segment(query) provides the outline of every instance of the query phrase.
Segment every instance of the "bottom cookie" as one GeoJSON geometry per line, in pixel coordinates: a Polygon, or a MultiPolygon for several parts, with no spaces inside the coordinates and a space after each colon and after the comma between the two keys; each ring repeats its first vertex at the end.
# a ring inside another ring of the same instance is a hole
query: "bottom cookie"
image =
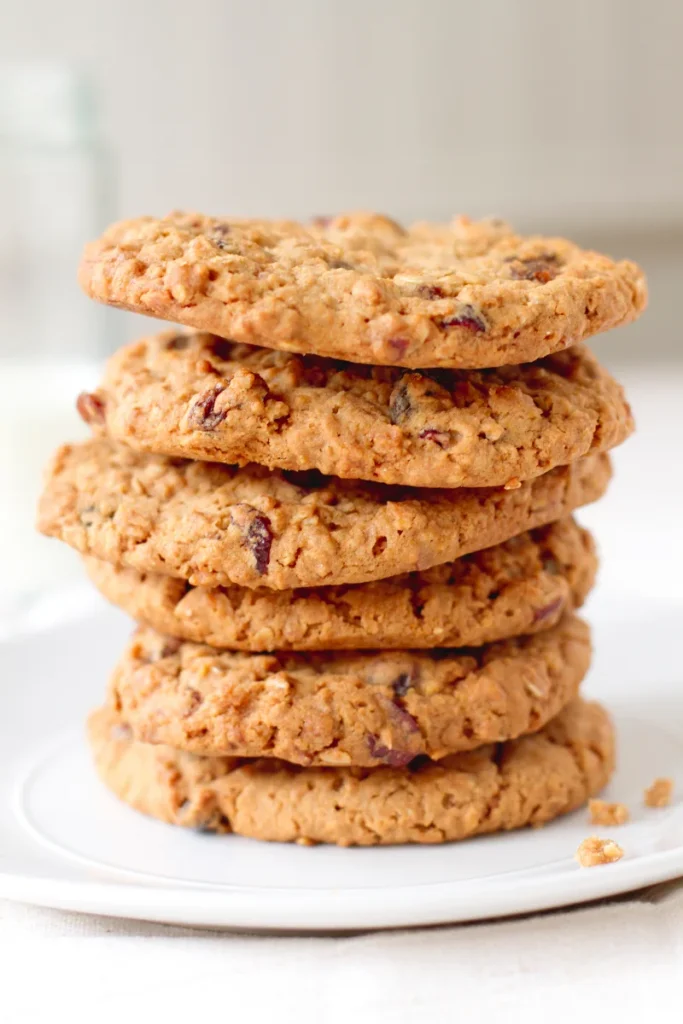
{"type": "Polygon", "coordinates": [[[96,766],[102,780],[119,798],[137,810],[170,823],[208,831],[231,832],[261,840],[334,843],[342,846],[448,842],[480,834],[542,824],[579,806],[605,786],[614,767],[614,734],[608,714],[600,705],[577,699],[539,732],[504,744],[490,745],[434,763],[421,757],[405,769],[301,768],[279,761],[197,756],[134,740],[127,724],[108,707],[95,711],[89,718],[89,734],[96,766]]]}

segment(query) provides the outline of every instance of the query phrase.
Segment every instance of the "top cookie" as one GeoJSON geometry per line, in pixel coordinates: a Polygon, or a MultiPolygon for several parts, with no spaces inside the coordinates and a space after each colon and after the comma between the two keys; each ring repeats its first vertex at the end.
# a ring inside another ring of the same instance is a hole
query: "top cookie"
{"type": "Polygon", "coordinates": [[[397,368],[369,367],[308,356],[303,357],[232,343],[209,334],[167,332],[121,348],[111,359],[101,389],[78,399],[82,417],[120,442],[151,453],[238,464],[252,462],[288,470],[317,469],[332,476],[422,487],[448,488],[501,486],[538,476],[557,465],[568,464],[592,451],[608,450],[628,437],[634,424],[621,388],[582,344],[532,364],[492,370],[407,372],[397,368]]]}
{"type": "Polygon", "coordinates": [[[361,213],[316,219],[310,224],[222,219],[177,213],[160,220],[147,217],[115,224],[85,250],[78,278],[89,296],[109,304],[205,330],[240,342],[367,363],[413,367],[483,368],[532,361],[635,318],[646,307],[647,295],[643,272],[634,262],[613,260],[558,238],[518,236],[500,220],[473,222],[463,216],[446,225],[418,224],[407,230],[382,215],[361,213]]]}

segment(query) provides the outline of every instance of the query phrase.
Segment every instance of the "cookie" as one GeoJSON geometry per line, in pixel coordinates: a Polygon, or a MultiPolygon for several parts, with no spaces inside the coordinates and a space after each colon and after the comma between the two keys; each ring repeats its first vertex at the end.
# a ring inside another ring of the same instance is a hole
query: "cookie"
{"type": "Polygon", "coordinates": [[[104,784],[131,807],[160,820],[204,831],[231,832],[263,840],[335,843],[342,846],[411,843],[439,843],[546,822],[577,808],[606,785],[614,769],[614,733],[608,715],[598,704],[575,700],[540,732],[503,745],[490,745],[434,763],[421,758],[405,769],[303,768],[264,759],[248,762],[227,758],[202,758],[165,747],[136,742],[125,722],[110,709],[96,710],[89,719],[89,735],[97,770],[104,784]]]}
{"type": "Polygon", "coordinates": [[[136,633],[111,676],[110,699],[140,741],[165,744],[197,754],[279,758],[300,765],[404,766],[421,754],[435,758],[538,730],[576,695],[590,662],[590,637],[587,624],[569,614],[554,628],[530,637],[517,638],[478,648],[419,651],[328,652],[259,654],[230,652],[174,639],[144,628],[136,633]]]}
{"type": "Polygon", "coordinates": [[[209,335],[167,333],[123,347],[111,360],[101,390],[80,396],[79,407],[84,418],[113,438],[140,451],[227,463],[254,463],[290,470],[315,469],[338,477],[424,487],[502,486],[513,480],[529,479],[595,451],[608,450],[623,441],[634,429],[631,413],[620,386],[582,345],[534,363],[495,370],[407,372],[396,368],[362,366],[238,345],[209,335]]]}
{"type": "Polygon", "coordinates": [[[370,483],[362,484],[308,474],[276,472],[252,465],[240,469],[212,463],[192,462],[140,454],[100,438],[60,447],[52,461],[39,507],[39,528],[47,535],[58,537],[82,553],[141,571],[176,576],[196,585],[266,587],[276,589],[364,582],[427,568],[498,543],[525,530],[562,518],[575,508],[598,498],[605,491],[611,471],[608,455],[598,454],[556,469],[514,489],[458,490],[415,490],[370,483]]]}
{"type": "Polygon", "coordinates": [[[160,220],[147,217],[115,224],[85,249],[78,280],[89,296],[111,305],[182,324],[245,343],[372,364],[424,367],[481,368],[532,361],[632,320],[645,308],[647,297],[643,272],[633,262],[613,260],[558,238],[520,237],[501,221],[473,222],[461,216],[448,225],[419,224],[407,230],[380,214],[349,214],[302,225],[290,222],[240,221],[177,213],[160,220]]]}
{"type": "Polygon", "coordinates": [[[360,585],[301,590],[274,591],[233,586],[221,588],[192,587],[185,581],[167,576],[142,573],[90,557],[85,559],[89,576],[104,596],[137,620],[167,635],[223,648],[248,651],[385,648],[422,648],[476,646],[553,627],[567,609],[579,608],[593,584],[598,561],[591,536],[569,518],[512,538],[499,545],[423,571],[360,585]]]}

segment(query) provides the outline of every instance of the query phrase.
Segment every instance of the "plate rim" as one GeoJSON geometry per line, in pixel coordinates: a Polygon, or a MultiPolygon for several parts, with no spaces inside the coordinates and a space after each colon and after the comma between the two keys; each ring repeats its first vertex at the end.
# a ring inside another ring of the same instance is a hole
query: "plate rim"
{"type": "Polygon", "coordinates": [[[533,877],[506,887],[494,882],[479,884],[470,900],[453,891],[463,883],[443,882],[428,886],[408,886],[386,889],[307,890],[270,890],[257,894],[223,889],[191,889],[181,884],[177,886],[59,879],[0,871],[0,898],[41,907],[117,918],[193,927],[214,927],[309,932],[373,930],[490,920],[585,904],[673,880],[683,874],[683,844],[679,848],[605,866],[609,871],[609,881],[600,869],[583,869],[575,875],[576,885],[571,895],[556,877],[540,879],[533,877]]]}

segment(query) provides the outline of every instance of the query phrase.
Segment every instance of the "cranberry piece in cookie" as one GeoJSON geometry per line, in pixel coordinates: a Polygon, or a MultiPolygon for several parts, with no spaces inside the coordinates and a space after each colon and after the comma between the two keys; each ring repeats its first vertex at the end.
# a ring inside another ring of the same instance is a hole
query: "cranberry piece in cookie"
{"type": "Polygon", "coordinates": [[[564,601],[562,597],[560,597],[550,603],[534,611],[534,622],[536,623],[541,622],[555,615],[562,608],[564,601]]]}
{"type": "Polygon", "coordinates": [[[272,534],[270,521],[267,516],[260,513],[256,513],[250,523],[245,536],[246,542],[254,557],[257,572],[264,576],[268,569],[272,540],[272,534]]]}
{"type": "Polygon", "coordinates": [[[547,283],[555,278],[561,270],[558,258],[555,254],[548,253],[536,258],[523,259],[513,258],[510,262],[510,272],[513,279],[535,281],[539,283],[547,283]]]}
{"type": "Polygon", "coordinates": [[[413,752],[388,747],[380,742],[374,735],[370,735],[367,739],[368,749],[371,757],[391,767],[399,768],[406,767],[415,756],[413,752]]]}
{"type": "Polygon", "coordinates": [[[470,304],[467,304],[462,306],[459,312],[453,316],[448,317],[440,321],[438,325],[441,329],[447,329],[455,327],[464,327],[476,333],[485,332],[487,329],[487,325],[480,311],[470,304]]]}
{"type": "Polygon", "coordinates": [[[449,433],[441,431],[432,428],[428,428],[421,431],[419,435],[420,439],[427,440],[437,444],[441,449],[448,447],[451,437],[449,433]]]}
{"type": "Polygon", "coordinates": [[[217,428],[227,415],[227,409],[215,410],[215,403],[218,397],[225,389],[226,384],[216,384],[198,397],[191,408],[188,418],[190,424],[202,430],[211,431],[217,428]]]}
{"type": "Polygon", "coordinates": [[[104,422],[105,416],[105,406],[101,397],[95,392],[93,393],[83,392],[77,397],[76,408],[79,414],[86,424],[100,424],[104,422]]]}

